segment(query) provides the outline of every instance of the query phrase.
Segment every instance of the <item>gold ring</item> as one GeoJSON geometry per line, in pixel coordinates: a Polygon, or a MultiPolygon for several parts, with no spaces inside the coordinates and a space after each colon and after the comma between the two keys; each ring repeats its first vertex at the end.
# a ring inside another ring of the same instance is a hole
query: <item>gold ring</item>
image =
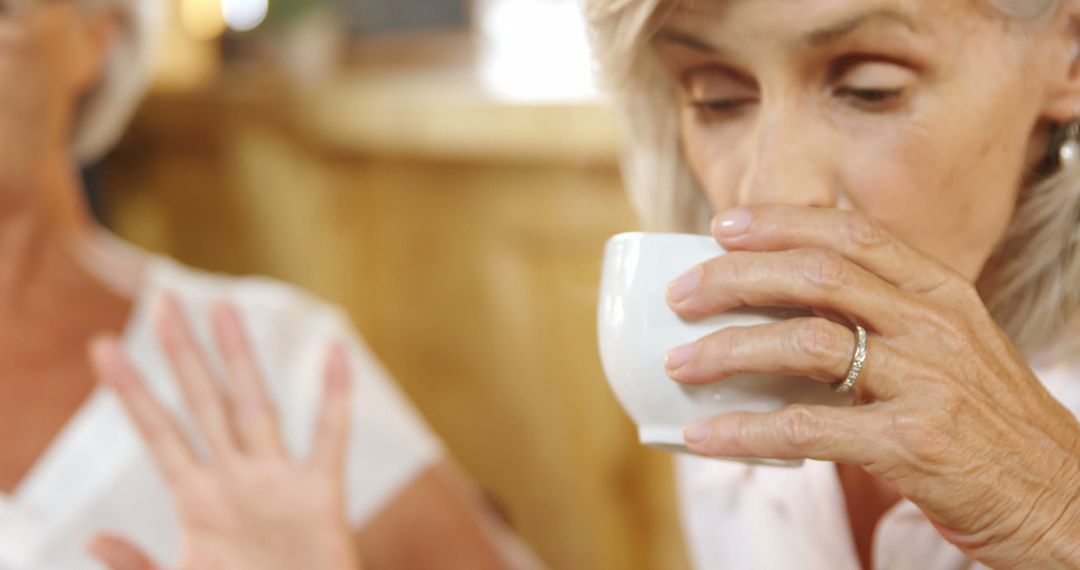
{"type": "Polygon", "coordinates": [[[866,331],[863,327],[856,325],[855,330],[857,342],[852,360],[847,374],[844,380],[834,383],[833,388],[836,393],[845,394],[849,392],[854,388],[866,359],[868,351],[868,336],[866,331]]]}

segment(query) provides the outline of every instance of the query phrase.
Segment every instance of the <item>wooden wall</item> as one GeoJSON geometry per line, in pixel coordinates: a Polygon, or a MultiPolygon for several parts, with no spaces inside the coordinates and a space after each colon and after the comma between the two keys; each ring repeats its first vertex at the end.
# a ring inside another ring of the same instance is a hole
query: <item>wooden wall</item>
{"type": "Polygon", "coordinates": [[[293,282],[347,308],[370,343],[466,469],[505,507],[519,531],[553,569],[676,570],[687,567],[674,508],[669,457],[637,446],[633,430],[606,387],[599,365],[595,337],[595,299],[602,245],[608,236],[636,226],[615,168],[614,138],[607,115],[592,106],[508,106],[478,99],[466,85],[441,87],[437,98],[395,97],[394,92],[416,93],[416,77],[377,77],[327,86],[316,93],[298,94],[249,80],[202,91],[153,96],[138,117],[131,135],[103,167],[103,199],[110,226],[123,237],[196,266],[237,274],[260,273],[293,282]]]}

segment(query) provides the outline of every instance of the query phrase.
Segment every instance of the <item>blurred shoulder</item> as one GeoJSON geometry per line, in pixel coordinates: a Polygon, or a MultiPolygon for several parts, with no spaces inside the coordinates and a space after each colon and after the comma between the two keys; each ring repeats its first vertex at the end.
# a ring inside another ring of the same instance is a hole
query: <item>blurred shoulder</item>
{"type": "Polygon", "coordinates": [[[283,357],[298,357],[315,348],[325,349],[330,342],[346,342],[370,358],[355,332],[346,313],[341,309],[300,288],[271,278],[256,276],[235,277],[196,269],[163,257],[155,257],[148,267],[146,278],[146,294],[151,297],[167,291],[176,295],[196,329],[206,332],[210,311],[215,303],[225,301],[235,304],[243,317],[253,344],[260,357],[280,364],[283,357]]]}
{"type": "Polygon", "coordinates": [[[193,308],[208,307],[219,301],[228,301],[237,305],[244,311],[267,318],[292,322],[313,321],[344,318],[344,313],[340,308],[325,301],[299,287],[272,278],[254,275],[248,276],[233,276],[197,269],[164,257],[156,257],[149,272],[149,285],[160,290],[170,290],[193,308]]]}

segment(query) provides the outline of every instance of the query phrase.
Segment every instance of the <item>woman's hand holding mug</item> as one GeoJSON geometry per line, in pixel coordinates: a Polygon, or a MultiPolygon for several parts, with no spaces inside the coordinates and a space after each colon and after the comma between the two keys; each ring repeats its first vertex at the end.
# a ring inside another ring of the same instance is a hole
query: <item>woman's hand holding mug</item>
{"type": "Polygon", "coordinates": [[[717,218],[712,229],[717,241],[730,252],[692,269],[669,287],[669,305],[683,317],[703,317],[743,306],[788,306],[809,308],[818,315],[745,328],[729,328],[670,352],[667,363],[670,376],[685,385],[719,382],[732,375],[753,372],[794,374],[833,384],[847,376],[856,343],[853,325],[869,330],[868,355],[854,387],[857,407],[793,405],[771,413],[733,413],[690,425],[684,432],[689,449],[705,456],[820,460],[859,465],[920,507],[947,538],[973,558],[994,567],[1076,567],[1080,558],[1080,426],[1074,416],[1051,396],[993,320],[973,285],[959,274],[901,242],[858,212],[779,206],[737,208],[717,218]]]}

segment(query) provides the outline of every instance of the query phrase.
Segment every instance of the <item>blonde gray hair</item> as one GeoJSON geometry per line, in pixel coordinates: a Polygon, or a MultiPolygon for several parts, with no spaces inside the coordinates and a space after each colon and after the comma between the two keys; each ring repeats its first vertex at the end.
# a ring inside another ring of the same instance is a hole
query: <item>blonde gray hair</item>
{"type": "MultiPolygon", "coordinates": [[[[650,46],[654,24],[665,15],[657,12],[677,4],[668,0],[587,0],[585,10],[602,82],[614,100],[624,141],[622,164],[627,190],[646,228],[655,231],[706,232],[711,212],[708,202],[682,153],[677,95],[650,46]]],[[[986,303],[999,324],[1022,351],[1041,349],[1075,321],[1080,310],[1080,168],[1072,167],[1030,181],[1024,189],[1010,228],[994,259],[997,269],[990,278],[986,303]]],[[[1046,17],[1060,4],[1060,0],[987,0],[1006,15],[1024,20],[1046,17]]]]}
{"type": "Polygon", "coordinates": [[[148,84],[156,58],[164,5],[161,0],[81,0],[84,10],[116,10],[121,19],[119,32],[112,45],[102,76],[97,84],[82,100],[75,119],[74,144],[74,156],[82,164],[92,163],[108,152],[121,137],[148,84]]]}

